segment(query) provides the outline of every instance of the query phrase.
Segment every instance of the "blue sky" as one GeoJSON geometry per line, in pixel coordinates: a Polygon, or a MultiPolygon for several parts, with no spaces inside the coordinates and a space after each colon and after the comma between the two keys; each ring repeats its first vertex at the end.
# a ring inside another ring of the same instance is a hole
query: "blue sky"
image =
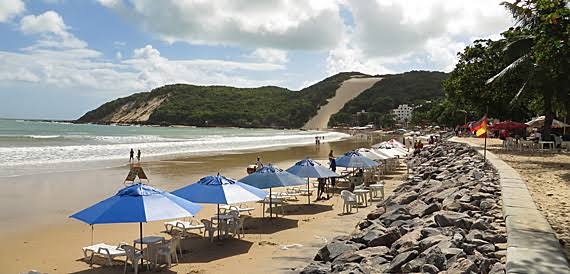
{"type": "Polygon", "coordinates": [[[17,0],[0,0],[0,117],[17,118],[73,119],[109,100],[173,83],[189,83],[203,85],[226,85],[244,87],[275,85],[297,90],[342,71],[358,71],[371,74],[397,73],[412,70],[432,70],[451,71],[456,61],[456,53],[477,38],[497,38],[499,33],[511,25],[510,17],[496,0],[475,1],[415,0],[402,1],[378,0],[336,0],[286,1],[216,0],[212,1],[90,0],[82,1],[60,0],[29,1],[17,0]]]}

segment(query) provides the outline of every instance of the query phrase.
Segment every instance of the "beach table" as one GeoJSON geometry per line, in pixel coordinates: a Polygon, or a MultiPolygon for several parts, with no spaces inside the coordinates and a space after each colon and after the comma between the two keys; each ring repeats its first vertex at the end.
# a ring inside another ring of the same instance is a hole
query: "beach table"
{"type": "Polygon", "coordinates": [[[378,193],[380,190],[381,198],[382,199],[384,199],[384,184],[380,183],[376,183],[378,184],[373,184],[369,185],[369,186],[371,193],[371,201],[374,196],[374,198],[378,197],[378,193]]]}
{"type": "Polygon", "coordinates": [[[271,199],[271,203],[269,197],[266,197],[264,200],[260,201],[259,202],[263,204],[262,209],[262,217],[266,216],[265,215],[265,205],[267,204],[270,206],[280,205],[281,211],[283,216],[285,215],[284,213],[284,209],[283,205],[286,204],[286,203],[284,199],[285,198],[273,196],[271,199]]]}
{"type": "Polygon", "coordinates": [[[156,246],[160,243],[162,243],[165,239],[164,237],[160,236],[146,236],[141,239],[142,238],[138,238],[133,241],[134,245],[139,244],[145,245],[148,247],[145,249],[143,249],[143,253],[144,259],[151,263],[154,269],[155,265],[154,264],[154,258],[157,251],[155,247],[156,246]]]}
{"type": "Polygon", "coordinates": [[[223,236],[227,236],[229,232],[228,229],[228,222],[234,218],[232,215],[228,214],[215,214],[215,215],[211,217],[211,220],[213,224],[216,220],[216,223],[219,219],[219,223],[217,223],[218,237],[221,237],[221,231],[222,225],[221,225],[223,222],[223,226],[225,229],[224,233],[225,235],[223,236]]]}
{"type": "Polygon", "coordinates": [[[352,192],[357,195],[357,203],[361,204],[365,204],[365,207],[369,206],[368,205],[367,193],[368,195],[370,192],[370,190],[366,189],[356,189],[352,192]],[[361,201],[362,199],[362,203],[361,201]]]}
{"type": "Polygon", "coordinates": [[[545,146],[549,147],[546,149],[549,151],[553,151],[555,146],[555,145],[554,141],[539,141],[539,146],[542,152],[543,150],[544,152],[545,146]]]}

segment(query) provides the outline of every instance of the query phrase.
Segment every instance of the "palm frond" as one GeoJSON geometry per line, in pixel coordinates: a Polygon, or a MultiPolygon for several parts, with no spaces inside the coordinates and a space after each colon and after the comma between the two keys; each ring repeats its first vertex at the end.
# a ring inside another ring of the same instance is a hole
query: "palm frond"
{"type": "Polygon", "coordinates": [[[503,51],[505,58],[506,62],[511,62],[516,59],[522,56],[531,52],[534,42],[535,37],[531,35],[523,35],[511,38],[507,45],[504,46],[503,51]]]}
{"type": "Polygon", "coordinates": [[[511,14],[515,20],[515,24],[525,28],[531,28],[535,26],[537,18],[533,13],[531,9],[524,7],[518,5],[513,3],[507,2],[501,2],[500,5],[504,6],[511,14]]]}
{"type": "Polygon", "coordinates": [[[494,81],[503,77],[511,71],[517,69],[522,65],[526,63],[530,60],[530,53],[526,53],[528,54],[523,55],[513,62],[506,67],[497,74],[491,78],[486,81],[486,84],[490,84],[494,82],[494,81]]]}
{"type": "MultiPolygon", "coordinates": [[[[517,93],[512,99],[509,104],[512,105],[513,105],[525,89],[526,89],[527,85],[531,79],[533,77],[528,77],[524,84],[522,86],[517,93]]],[[[532,75],[532,70],[531,73],[532,75]]]]}

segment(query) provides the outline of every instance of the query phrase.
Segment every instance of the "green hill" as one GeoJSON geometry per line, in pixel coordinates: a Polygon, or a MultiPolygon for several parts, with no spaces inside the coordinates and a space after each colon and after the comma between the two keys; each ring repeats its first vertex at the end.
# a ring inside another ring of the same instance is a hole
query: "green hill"
{"type": "Polygon", "coordinates": [[[358,112],[365,110],[367,113],[358,119],[358,125],[364,125],[368,123],[383,124],[384,117],[393,109],[402,104],[410,104],[415,105],[424,103],[427,100],[432,100],[443,96],[443,89],[441,84],[449,75],[442,72],[418,71],[405,72],[407,73],[391,75],[382,75],[383,79],[354,99],[349,102],[336,114],[332,116],[329,122],[329,126],[346,125],[354,125],[353,115],[358,112]]]}
{"type": "Polygon", "coordinates": [[[336,90],[342,82],[356,75],[367,76],[356,72],[347,72],[332,76],[299,91],[293,91],[283,88],[271,86],[255,88],[238,88],[222,86],[199,86],[182,84],[168,85],[155,89],[150,92],[138,93],[106,103],[98,108],[87,113],[76,121],[82,123],[132,123],[170,125],[170,124],[204,126],[270,127],[281,128],[299,128],[315,114],[320,106],[326,104],[328,98],[333,97],[336,90]]]}
{"type": "MultiPolygon", "coordinates": [[[[342,82],[354,76],[370,77],[357,72],[345,72],[332,76],[299,91],[294,91],[279,87],[269,86],[254,88],[239,88],[223,86],[200,86],[184,84],[167,85],[148,92],[138,93],[106,103],[94,110],[88,112],[76,121],[80,123],[100,123],[105,124],[114,123],[137,124],[171,125],[213,126],[292,128],[300,128],[317,113],[318,108],[327,103],[327,99],[332,98],[342,82]]],[[[383,79],[351,101],[337,114],[330,119],[332,125],[345,123],[346,118],[363,109],[370,113],[385,113],[399,104],[404,103],[413,104],[442,95],[441,81],[447,77],[446,73],[413,71],[408,73],[393,75],[383,75],[383,79]]]]}

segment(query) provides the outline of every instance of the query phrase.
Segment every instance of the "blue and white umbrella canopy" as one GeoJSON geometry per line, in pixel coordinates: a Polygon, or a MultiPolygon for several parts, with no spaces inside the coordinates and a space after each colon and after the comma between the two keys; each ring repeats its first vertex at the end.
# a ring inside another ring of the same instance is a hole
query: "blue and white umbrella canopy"
{"type": "MultiPolygon", "coordinates": [[[[339,175],[328,168],[315,161],[311,159],[307,158],[296,163],[292,166],[286,170],[286,171],[296,175],[300,177],[307,178],[323,178],[338,177],[339,175]]],[[[338,161],[337,164],[338,167],[338,161]]]]}
{"type": "Polygon", "coordinates": [[[341,167],[354,168],[370,168],[378,166],[379,164],[371,159],[364,156],[359,153],[354,151],[350,151],[345,154],[344,155],[337,158],[336,157],[336,162],[337,166],[341,167]]]}
{"type": "Polygon", "coordinates": [[[298,176],[274,166],[269,165],[263,167],[255,172],[239,180],[239,181],[252,186],[262,189],[277,187],[281,187],[296,186],[305,184],[305,180],[298,176]]]}
{"type": "Polygon", "coordinates": [[[69,216],[92,225],[97,224],[124,223],[137,223],[194,216],[201,208],[201,206],[189,201],[169,193],[144,184],[133,184],[118,191],[117,194],[90,207],[69,216]]]}
{"type": "Polygon", "coordinates": [[[266,196],[266,192],[260,189],[235,180],[219,175],[213,176],[209,176],[202,178],[197,182],[176,190],[171,193],[175,195],[196,203],[221,204],[231,204],[263,200],[266,196]]]}

